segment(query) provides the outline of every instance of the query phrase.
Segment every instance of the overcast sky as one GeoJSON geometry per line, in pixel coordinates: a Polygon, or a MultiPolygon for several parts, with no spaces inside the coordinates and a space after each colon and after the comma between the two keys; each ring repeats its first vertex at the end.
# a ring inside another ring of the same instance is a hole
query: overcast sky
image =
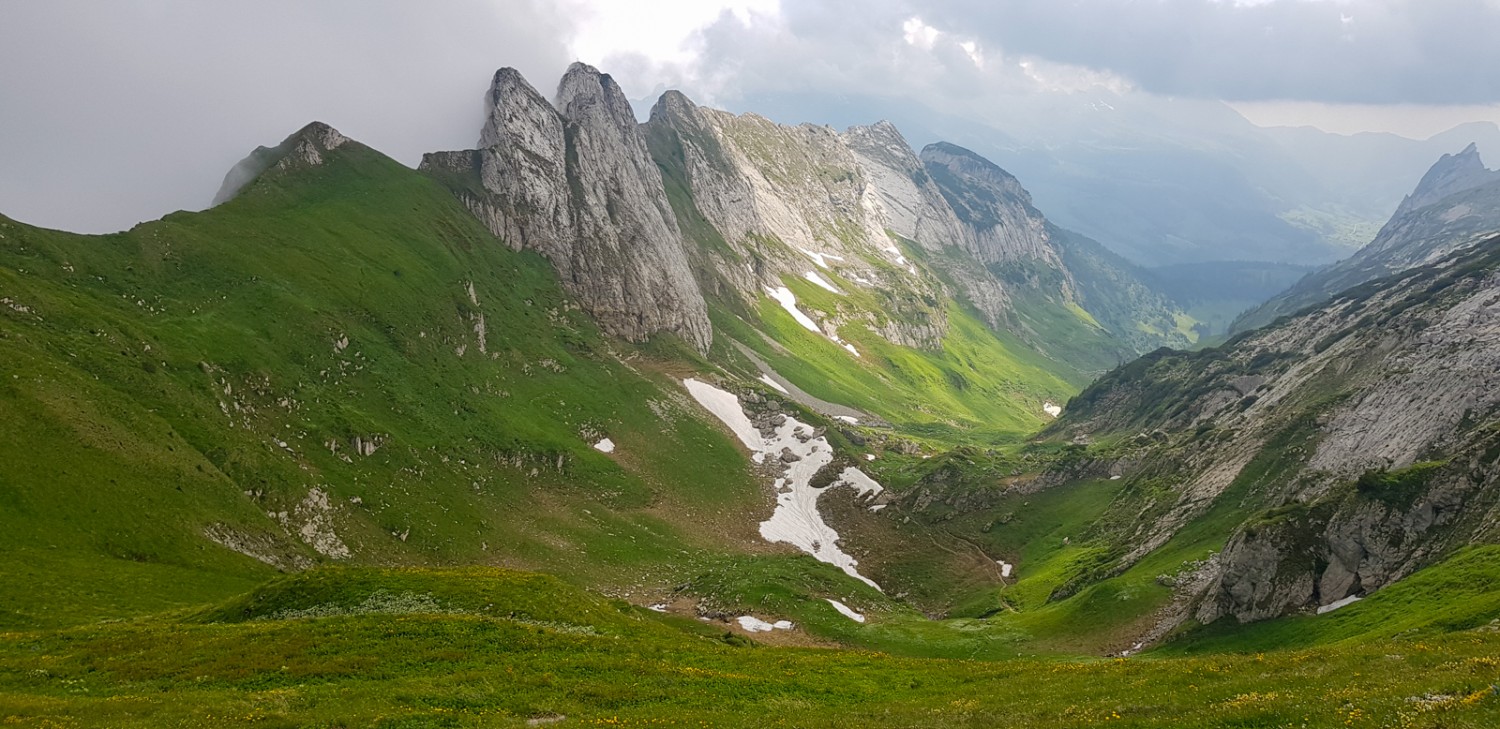
{"type": "Polygon", "coordinates": [[[676,86],[702,102],[731,106],[743,98],[791,93],[876,95],[914,100],[948,113],[976,115],[1016,94],[1103,92],[1227,101],[1258,124],[1314,123],[1334,131],[1387,130],[1423,137],[1467,120],[1500,118],[1500,0],[745,0],[445,0],[441,2],[382,0],[0,0],[0,212],[31,223],[82,231],[117,230],[176,209],[204,207],[230,166],[257,145],[274,143],[309,120],[320,119],[410,165],[425,151],[466,147],[478,136],[481,94],[496,67],[515,66],[546,92],[571,59],[583,59],[615,75],[633,97],[676,86]]]}

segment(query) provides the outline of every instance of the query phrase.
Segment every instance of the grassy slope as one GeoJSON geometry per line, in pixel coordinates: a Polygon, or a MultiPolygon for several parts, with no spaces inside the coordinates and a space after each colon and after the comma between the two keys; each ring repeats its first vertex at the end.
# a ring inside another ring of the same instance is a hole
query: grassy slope
{"type": "Polygon", "coordinates": [[[676,399],[677,386],[648,357],[624,366],[583,316],[570,309],[544,260],[512,252],[488,234],[438,185],[359,145],[349,145],[320,167],[264,178],[232,202],[201,214],[179,214],[112,236],[84,237],[0,221],[0,289],[14,306],[0,307],[0,463],[0,580],[30,588],[0,595],[0,626],[53,625],[158,610],[237,592],[270,574],[270,568],[202,539],[204,527],[218,523],[304,558],[314,555],[265,514],[288,511],[294,533],[309,517],[297,510],[313,486],[330,494],[332,529],[365,560],[402,563],[493,562],[550,569],[599,586],[678,578],[671,566],[754,537],[754,518],[764,499],[736,445],[676,399]],[[608,435],[619,447],[611,458],[594,451],[584,434],[608,435]],[[351,440],[386,438],[372,456],[351,454],[351,440]],[[490,355],[480,354],[473,326],[484,315],[490,355]]]}
{"type": "Polygon", "coordinates": [[[562,726],[956,726],[1489,727],[1500,721],[1500,703],[1493,686],[1500,678],[1500,633],[1482,630],[1356,645],[1246,655],[1075,661],[1023,659],[995,662],[901,658],[867,652],[752,647],[717,628],[612,602],[536,575],[471,568],[445,571],[340,570],[299,575],[205,611],[55,632],[0,634],[0,715],[8,725],[222,726],[520,727],[532,719],[555,720],[562,726]]]}
{"type": "MultiPolygon", "coordinates": [[[[1010,334],[991,331],[970,312],[954,304],[948,308],[949,330],[940,350],[929,351],[894,345],[859,325],[844,326],[840,335],[860,351],[858,358],[834,342],[799,325],[776,302],[763,297],[757,323],[777,344],[772,345],[744,320],[720,308],[714,315],[715,329],[752,348],[778,372],[818,398],[853,406],[880,415],[905,433],[943,443],[1015,443],[1040,427],[1047,418],[1040,407],[1046,399],[1062,402],[1081,387],[1083,377],[1030,349],[1010,334]]],[[[825,272],[847,295],[832,294],[802,279],[785,279],[804,311],[836,311],[841,305],[873,310],[874,305],[854,284],[825,272]]]]}

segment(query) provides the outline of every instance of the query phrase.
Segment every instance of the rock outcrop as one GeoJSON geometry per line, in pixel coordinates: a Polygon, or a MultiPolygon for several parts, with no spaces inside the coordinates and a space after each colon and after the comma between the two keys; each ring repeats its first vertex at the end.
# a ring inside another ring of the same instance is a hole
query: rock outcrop
{"type": "Polygon", "coordinates": [[[668,91],[654,107],[646,127],[653,154],[679,192],[688,216],[698,215],[721,239],[727,251],[704,250],[700,267],[712,272],[711,278],[727,283],[730,294],[750,302],[792,279],[831,273],[882,298],[884,312],[848,308],[827,314],[819,323],[831,337],[847,321],[858,319],[893,343],[923,347],[936,347],[946,329],[946,311],[930,304],[942,298],[941,286],[910,263],[887,231],[890,224],[875,199],[875,185],[839,133],[817,125],[782,126],[755,114],[738,115],[698,106],[677,91],[668,91]]]}
{"type": "Polygon", "coordinates": [[[609,333],[638,342],[658,332],[673,332],[705,351],[712,337],[705,304],[689,268],[684,239],[665,196],[663,183],[623,93],[611,78],[584,64],[574,64],[560,82],[554,107],[512,68],[497,71],[487,96],[488,114],[477,150],[426,154],[420,168],[448,183],[488,228],[512,247],[536,250],[553,262],[564,285],[609,333]]]}
{"type": "Polygon", "coordinates": [[[1071,401],[1056,433],[1063,439],[1089,434],[1140,432],[1114,455],[1139,460],[1117,512],[1135,514],[1119,536],[1135,546],[1114,569],[1123,569],[1220,504],[1233,505],[1240,521],[1195,587],[1195,618],[1204,623],[1228,616],[1247,622],[1326,606],[1380,589],[1463,545],[1495,539],[1500,520],[1500,237],[1492,237],[1471,249],[1457,251],[1440,261],[1347,291],[1328,303],[1244,336],[1219,349],[1193,353],[1156,353],[1111,373],[1071,401]],[[1175,434],[1155,439],[1146,432],[1175,434]]]}

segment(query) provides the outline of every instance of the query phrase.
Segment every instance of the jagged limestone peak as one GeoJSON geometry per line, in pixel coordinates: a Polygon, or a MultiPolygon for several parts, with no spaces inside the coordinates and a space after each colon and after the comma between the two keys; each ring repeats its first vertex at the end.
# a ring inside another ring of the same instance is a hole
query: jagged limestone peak
{"type": "Polygon", "coordinates": [[[556,103],[549,102],[513,68],[498,70],[486,95],[487,113],[478,151],[434,153],[425,157],[421,168],[449,184],[488,228],[512,247],[537,250],[550,259],[565,286],[609,333],[637,342],[662,331],[676,333],[704,351],[713,337],[705,304],[688,265],[683,239],[665,195],[664,185],[624,93],[611,77],[586,64],[574,63],[559,82],[556,103]]]}
{"type": "Polygon", "coordinates": [[[479,148],[484,149],[500,145],[518,143],[532,150],[546,147],[544,140],[561,132],[562,120],[551,104],[516,69],[507,67],[496,71],[486,96],[486,120],[479,139],[479,148]]]}

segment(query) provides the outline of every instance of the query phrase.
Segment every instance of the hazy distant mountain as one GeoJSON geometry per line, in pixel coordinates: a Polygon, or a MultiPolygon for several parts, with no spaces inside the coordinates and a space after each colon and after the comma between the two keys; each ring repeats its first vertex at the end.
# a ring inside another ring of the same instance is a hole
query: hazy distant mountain
{"type": "Polygon", "coordinates": [[[1393,217],[1370,243],[1348,258],[1304,278],[1279,295],[1240,317],[1231,328],[1238,332],[1265,325],[1278,318],[1322,302],[1346,289],[1432,262],[1500,232],[1500,170],[1486,170],[1475,144],[1470,143],[1458,154],[1444,154],[1423,177],[1411,194],[1403,198],[1393,217]]]}

